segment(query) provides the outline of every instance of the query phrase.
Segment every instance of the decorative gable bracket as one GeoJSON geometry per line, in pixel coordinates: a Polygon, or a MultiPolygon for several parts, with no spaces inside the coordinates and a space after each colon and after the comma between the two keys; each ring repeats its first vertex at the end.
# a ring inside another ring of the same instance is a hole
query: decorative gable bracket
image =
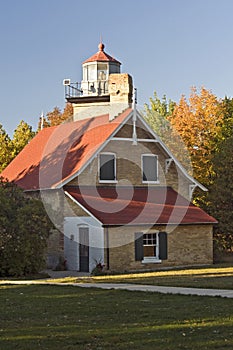
{"type": "Polygon", "coordinates": [[[173,158],[169,158],[165,160],[165,173],[167,174],[173,160],[173,158]]]}
{"type": "Polygon", "coordinates": [[[189,187],[189,198],[191,201],[193,193],[197,185],[195,184],[190,184],[189,187]]]}

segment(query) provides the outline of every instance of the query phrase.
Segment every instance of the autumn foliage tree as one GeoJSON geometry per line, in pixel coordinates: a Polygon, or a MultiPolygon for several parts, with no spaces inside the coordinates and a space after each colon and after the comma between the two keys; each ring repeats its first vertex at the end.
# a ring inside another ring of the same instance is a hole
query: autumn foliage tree
{"type": "Polygon", "coordinates": [[[41,129],[41,125],[44,127],[56,126],[61,124],[66,121],[70,121],[73,115],[73,107],[71,103],[67,103],[63,111],[63,113],[60,108],[56,107],[54,107],[53,111],[47,113],[46,117],[43,118],[43,120],[42,122],[42,118],[40,118],[38,128],[39,131],[41,129]]]}
{"type": "Polygon", "coordinates": [[[194,177],[204,185],[209,185],[212,181],[213,170],[212,159],[222,139],[223,114],[220,106],[220,102],[212,92],[202,87],[199,94],[198,93],[196,88],[192,88],[188,102],[184,96],[182,96],[179,103],[175,107],[172,115],[168,118],[173,128],[178,132],[185,144],[189,152],[192,163],[194,177]]]}
{"type": "Polygon", "coordinates": [[[188,171],[192,172],[192,168],[189,154],[186,146],[181,136],[177,130],[173,127],[170,121],[176,108],[176,103],[170,99],[167,99],[166,94],[160,99],[155,91],[154,94],[150,99],[150,105],[146,104],[144,105],[144,109],[143,116],[153,129],[160,138],[166,145],[174,155],[186,169],[188,171]]]}

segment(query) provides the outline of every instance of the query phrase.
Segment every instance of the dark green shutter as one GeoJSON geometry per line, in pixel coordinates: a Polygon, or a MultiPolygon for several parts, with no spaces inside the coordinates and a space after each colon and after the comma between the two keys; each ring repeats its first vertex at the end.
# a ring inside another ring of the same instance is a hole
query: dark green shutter
{"type": "Polygon", "coordinates": [[[165,232],[159,232],[159,259],[164,260],[168,259],[167,258],[167,233],[165,232]]]}
{"type": "Polygon", "coordinates": [[[135,259],[136,261],[140,261],[143,260],[144,255],[143,252],[143,234],[142,232],[139,232],[135,233],[135,259]]]}

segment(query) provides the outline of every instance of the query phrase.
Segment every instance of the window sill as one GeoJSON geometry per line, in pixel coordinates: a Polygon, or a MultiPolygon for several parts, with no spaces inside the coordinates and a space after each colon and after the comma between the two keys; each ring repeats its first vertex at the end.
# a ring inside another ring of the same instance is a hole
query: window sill
{"type": "Polygon", "coordinates": [[[116,180],[99,180],[99,183],[118,183],[118,181],[116,180]]]}
{"type": "Polygon", "coordinates": [[[143,184],[160,184],[160,181],[142,181],[143,184]]]}
{"type": "Polygon", "coordinates": [[[155,257],[145,257],[142,261],[143,264],[154,263],[160,263],[163,261],[159,259],[158,259],[155,257]]]}

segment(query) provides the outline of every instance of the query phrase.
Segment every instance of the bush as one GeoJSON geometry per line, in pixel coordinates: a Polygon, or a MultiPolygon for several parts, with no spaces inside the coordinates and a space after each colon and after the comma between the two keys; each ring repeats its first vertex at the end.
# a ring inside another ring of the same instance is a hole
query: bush
{"type": "Polygon", "coordinates": [[[44,257],[45,249],[47,246],[47,240],[50,230],[53,226],[46,213],[42,202],[39,200],[26,197],[22,190],[15,185],[0,178],[0,276],[19,276],[37,273],[44,265],[44,257]]]}

